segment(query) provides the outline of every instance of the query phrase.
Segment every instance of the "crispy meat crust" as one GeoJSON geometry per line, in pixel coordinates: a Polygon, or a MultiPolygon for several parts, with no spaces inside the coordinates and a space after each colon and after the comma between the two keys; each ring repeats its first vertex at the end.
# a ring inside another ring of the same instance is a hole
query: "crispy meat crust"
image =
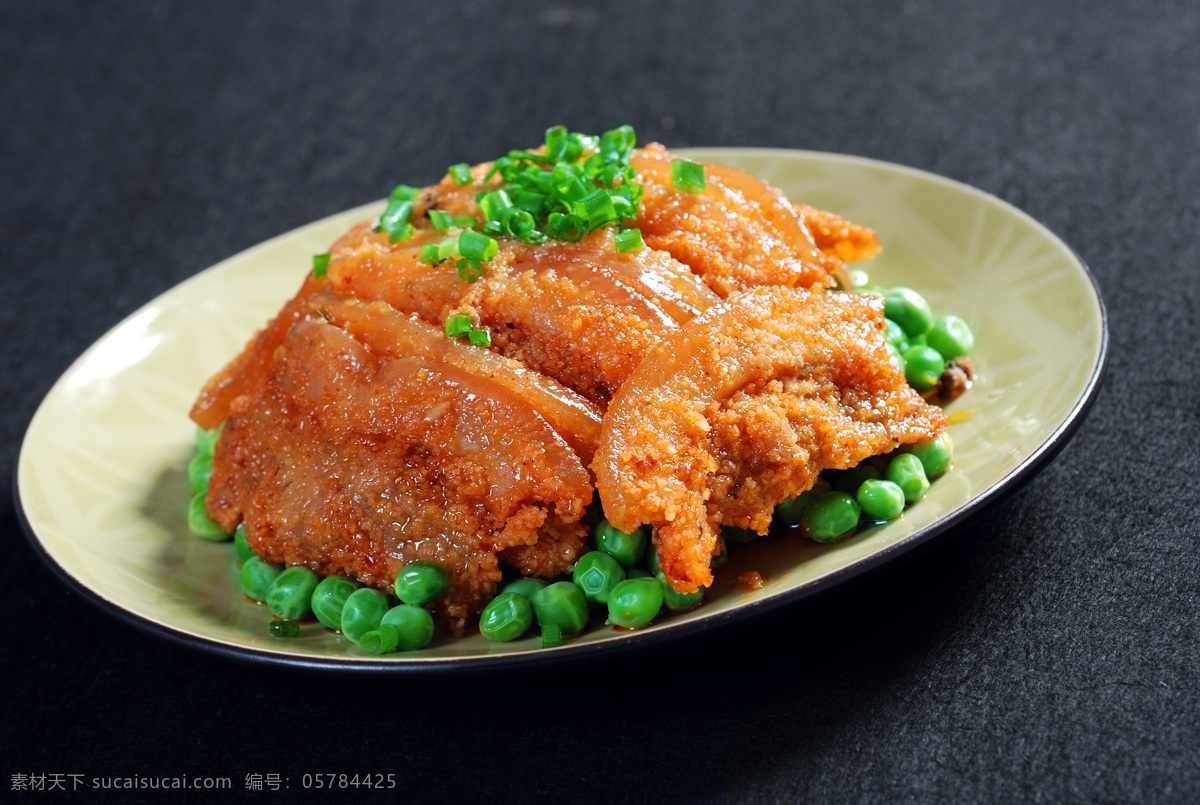
{"type": "Polygon", "coordinates": [[[671,346],[654,351],[619,390],[607,412],[593,468],[606,517],[617,527],[627,531],[646,523],[654,525],[661,567],[676,591],[692,592],[711,583],[710,561],[717,551],[720,526],[729,525],[766,531],[774,505],[811,487],[822,468],[849,469],[867,457],[938,434],[947,424],[943,411],[924,402],[888,361],[883,332],[882,305],[875,297],[773,288],[744,293],[686,325],[671,346]]]}

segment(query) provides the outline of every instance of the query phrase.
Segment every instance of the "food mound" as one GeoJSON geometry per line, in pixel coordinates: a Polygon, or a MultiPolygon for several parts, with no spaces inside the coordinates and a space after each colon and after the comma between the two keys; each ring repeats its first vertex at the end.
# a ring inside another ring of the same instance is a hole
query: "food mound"
{"type": "Polygon", "coordinates": [[[910,386],[887,346],[883,298],[850,290],[844,264],[879,252],[876,234],[830,213],[791,203],[781,192],[740,170],[677,158],[656,143],[637,149],[627,126],[596,139],[552,128],[544,146],[474,167],[454,166],[441,182],[425,189],[398,187],[380,217],[355,226],[318,258],[296,297],[202,391],[191,416],[203,429],[218,429],[206,501],[208,515],[227,533],[243,526],[247,543],[265,562],[304,566],[390,593],[402,568],[421,559],[440,564],[450,587],[428,606],[444,630],[458,636],[472,629],[506,574],[551,580],[572,570],[600,516],[623,532],[650,525],[663,578],[674,592],[691,593],[711,585],[723,527],[766,533],[776,506],[812,488],[823,469],[845,470],[904,445],[932,439],[946,428],[947,416],[910,386]]]}

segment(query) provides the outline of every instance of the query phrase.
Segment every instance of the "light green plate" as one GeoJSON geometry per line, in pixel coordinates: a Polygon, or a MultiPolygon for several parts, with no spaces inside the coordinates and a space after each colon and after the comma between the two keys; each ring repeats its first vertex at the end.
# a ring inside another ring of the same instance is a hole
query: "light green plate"
{"type": "Polygon", "coordinates": [[[438,636],[427,650],[376,658],[312,623],[295,640],[269,637],[269,612],[246,601],[239,591],[231,545],[201,542],[187,532],[185,467],[195,429],[186,416],[199,388],[296,292],[311,264],[350,225],[379,211],[380,204],[367,205],[303,227],[222,262],[147,304],[91,347],[54,386],[31,421],[19,458],[16,489],[32,542],[58,574],[108,611],[170,639],[236,657],[312,666],[373,670],[484,668],[593,655],[702,631],[814,593],[891,559],[965,520],[1043,466],[1075,431],[1096,393],[1108,354],[1104,310],[1092,277],[1074,253],[1048,230],[1016,209],[978,190],[916,170],[857,158],[786,150],[696,149],[689,155],[740,167],[783,189],[794,200],[834,211],[879,231],[885,251],[864,267],[878,284],[915,286],[938,312],[956,312],[972,325],[978,342],[972,357],[981,377],[970,392],[949,406],[957,463],[898,521],[864,530],[836,546],[818,546],[790,534],[774,535],[736,550],[701,608],[636,632],[617,632],[600,624],[556,649],[542,650],[536,637],[499,645],[477,636],[456,640],[438,636]],[[753,568],[769,581],[753,593],[735,588],[736,575],[753,568]]]}

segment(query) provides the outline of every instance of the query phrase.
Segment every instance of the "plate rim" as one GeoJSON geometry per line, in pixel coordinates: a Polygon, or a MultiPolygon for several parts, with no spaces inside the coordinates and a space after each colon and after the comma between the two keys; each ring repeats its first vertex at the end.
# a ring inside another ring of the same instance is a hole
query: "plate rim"
{"type": "Polygon", "coordinates": [[[649,648],[674,640],[691,638],[708,630],[727,628],[731,623],[791,605],[868,574],[945,536],[1025,485],[1066,446],[1082,424],[1097,397],[1108,368],[1110,353],[1108,313],[1095,276],[1081,255],[1048,226],[1012,204],[988,192],[955,179],[910,166],[856,155],[800,149],[757,147],[699,146],[673,149],[674,153],[808,158],[897,171],[922,180],[946,184],[996,204],[1042,231],[1071,255],[1087,282],[1098,311],[1100,343],[1088,379],[1071,409],[1045,439],[1014,468],[952,512],[865,557],[799,586],[691,621],[663,624],[618,640],[571,643],[552,649],[458,657],[356,658],[291,654],[232,644],[160,622],[126,608],[80,580],[49,551],[30,520],[21,492],[22,465],[28,460],[29,435],[53,395],[101,343],[168,293],[176,292],[234,260],[245,258],[332,218],[370,209],[382,202],[368,202],[301,225],[235,253],[168,288],[129,313],[86,348],[60,375],[46,392],[24,428],[12,478],[12,490],[18,522],[31,548],[53,575],[101,611],[134,628],[178,646],[238,662],[326,672],[395,673],[423,674],[447,672],[502,671],[516,667],[540,667],[649,648]]]}

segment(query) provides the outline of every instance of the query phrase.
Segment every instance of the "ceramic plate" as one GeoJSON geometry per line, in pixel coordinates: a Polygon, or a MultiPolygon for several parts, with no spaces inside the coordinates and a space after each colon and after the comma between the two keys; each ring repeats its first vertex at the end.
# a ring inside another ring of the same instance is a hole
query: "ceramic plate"
{"type": "Polygon", "coordinates": [[[978,341],[972,356],[980,376],[971,392],[948,406],[956,449],[955,466],[897,521],[863,530],[837,545],[819,546],[791,534],[773,535],[737,549],[701,607],[632,633],[599,626],[555,649],[542,650],[538,636],[498,645],[477,635],[457,641],[440,636],[422,651],[374,658],[314,622],[293,640],[268,636],[269,612],[248,602],[239,591],[231,543],[213,544],[191,537],[184,522],[188,494],[185,468],[195,431],[186,415],[204,379],[223,366],[299,287],[315,253],[323,252],[349,225],[379,212],[380,203],[351,210],[283,235],[218,264],[159,297],[125,320],[82,355],[51,390],[29,426],[19,459],[16,489],[31,540],[58,575],[109,611],[167,638],[226,655],[304,666],[384,671],[479,668],[574,658],[641,646],[753,615],[829,587],[901,554],[964,521],[1042,467],[1075,431],[1096,393],[1108,353],[1104,309],[1093,279],[1078,257],[1052,233],[1022,212],[980,191],[927,173],[864,159],[800,151],[696,148],[689,155],[738,166],[783,189],[792,199],[837,212],[879,231],[885,251],[864,267],[878,285],[905,284],[921,290],[937,313],[953,311],[971,323],[978,341]],[[736,589],[736,576],[753,568],[769,581],[755,592],[736,589]]]}

